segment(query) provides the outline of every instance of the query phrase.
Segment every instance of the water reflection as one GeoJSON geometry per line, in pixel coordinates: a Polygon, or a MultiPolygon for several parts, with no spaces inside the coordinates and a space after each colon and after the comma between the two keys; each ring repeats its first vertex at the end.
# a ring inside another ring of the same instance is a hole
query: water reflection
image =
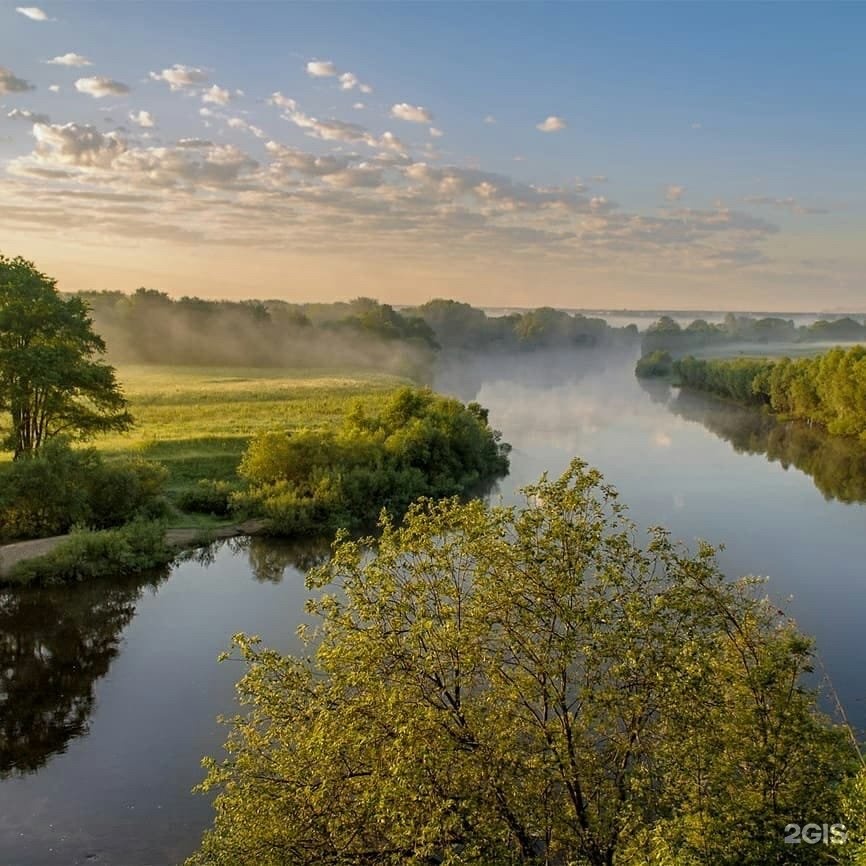
{"type": "Polygon", "coordinates": [[[122,631],[135,615],[136,603],[146,588],[154,588],[167,576],[167,572],[121,580],[91,582],[75,587],[73,592],[68,587],[0,591],[0,777],[32,773],[44,765],[52,756],[65,750],[70,740],[86,733],[94,706],[94,684],[106,674],[120,650],[122,631]]]}
{"type": "MultiPolygon", "coordinates": [[[[771,462],[778,462],[786,469],[792,466],[809,475],[825,499],[851,503],[866,503],[866,445],[856,439],[830,435],[818,427],[799,422],[782,422],[765,413],[752,409],[742,408],[728,402],[685,390],[680,390],[667,403],[669,409],[680,417],[699,422],[722,439],[730,443],[738,453],[762,454],[771,462]]],[[[653,399],[662,400],[661,392],[657,391],[653,399]]]]}

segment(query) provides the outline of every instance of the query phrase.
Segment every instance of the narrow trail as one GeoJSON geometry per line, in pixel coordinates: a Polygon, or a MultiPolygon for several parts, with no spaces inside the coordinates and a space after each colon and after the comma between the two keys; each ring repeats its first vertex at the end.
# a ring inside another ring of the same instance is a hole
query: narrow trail
{"type": "MultiPolygon", "coordinates": [[[[265,525],[264,521],[257,519],[251,519],[243,522],[207,530],[192,528],[177,528],[167,529],[165,535],[166,544],[170,547],[180,550],[198,546],[207,541],[261,533],[265,525]]],[[[69,534],[16,542],[0,546],[0,578],[4,577],[18,563],[50,553],[61,543],[70,538],[69,534]]]]}

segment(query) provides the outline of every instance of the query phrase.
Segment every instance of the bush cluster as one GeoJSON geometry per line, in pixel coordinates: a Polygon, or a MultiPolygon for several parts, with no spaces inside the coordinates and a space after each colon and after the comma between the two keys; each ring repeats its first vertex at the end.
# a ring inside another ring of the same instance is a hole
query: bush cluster
{"type": "Polygon", "coordinates": [[[160,464],[135,457],[106,463],[94,449],[73,449],[66,440],[51,440],[33,457],[17,460],[5,469],[0,480],[0,539],[33,538],[67,533],[75,524],[97,529],[118,526],[137,517],[163,517],[166,505],[162,494],[168,471],[160,464]]]}
{"type": "Polygon", "coordinates": [[[508,446],[500,442],[500,434],[489,427],[486,410],[474,403],[464,406],[460,401],[439,396],[428,390],[405,388],[396,392],[379,414],[369,414],[358,404],[336,431],[269,432],[252,440],[238,471],[250,486],[232,498],[237,508],[267,516],[276,534],[293,535],[333,530],[338,527],[358,528],[374,523],[382,508],[401,516],[412,502],[421,496],[438,497],[466,494],[508,472],[508,446]]]}

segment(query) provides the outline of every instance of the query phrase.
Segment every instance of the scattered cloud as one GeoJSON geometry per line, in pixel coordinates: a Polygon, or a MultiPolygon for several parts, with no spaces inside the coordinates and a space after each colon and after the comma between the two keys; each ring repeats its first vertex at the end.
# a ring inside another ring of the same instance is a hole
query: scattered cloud
{"type": "Polygon", "coordinates": [[[594,175],[590,177],[591,181],[598,183],[604,183],[608,182],[608,175],[594,175]]]}
{"type": "Polygon", "coordinates": [[[442,137],[445,133],[440,129],[433,127],[429,127],[429,133],[432,137],[437,138],[442,137]]]}
{"type": "Polygon", "coordinates": [[[19,109],[15,108],[7,113],[7,118],[14,120],[21,120],[33,123],[50,123],[50,119],[47,114],[36,113],[27,109],[19,109]]]}
{"type": "Polygon", "coordinates": [[[393,105],[390,111],[391,117],[409,122],[429,124],[433,121],[433,116],[430,111],[421,106],[413,106],[407,103],[399,103],[393,105]]]}
{"type": "Polygon", "coordinates": [[[164,69],[160,72],[150,72],[150,78],[155,81],[162,81],[168,84],[172,92],[192,88],[207,82],[209,76],[202,68],[186,66],[181,64],[175,64],[171,67],[164,69]]]}
{"type": "Polygon", "coordinates": [[[483,122],[489,125],[493,125],[497,123],[496,117],[490,114],[488,114],[483,118],[483,122]]]}
{"type": "Polygon", "coordinates": [[[692,129],[698,130],[703,128],[703,124],[700,122],[694,122],[690,125],[692,129]]]}
{"type": "Polygon", "coordinates": [[[51,84],[53,85],[49,85],[48,89],[50,92],[57,93],[61,90],[60,86],[56,84],[51,84]]]}
{"type": "Polygon", "coordinates": [[[324,77],[333,77],[337,75],[337,70],[335,64],[330,61],[311,60],[306,65],[306,71],[309,76],[317,78],[324,77]]]}
{"type": "Polygon", "coordinates": [[[130,121],[136,125],[143,128],[151,128],[155,126],[156,122],[152,114],[149,111],[141,110],[137,112],[130,112],[128,116],[130,121]]]}
{"type": "Polygon", "coordinates": [[[295,100],[285,96],[280,91],[275,91],[268,100],[269,104],[290,111],[296,110],[297,104],[295,100]]]}
{"type": "Polygon", "coordinates": [[[0,65],[0,95],[31,91],[35,89],[35,86],[25,80],[15,76],[11,70],[0,65]]]}
{"type": "Polygon", "coordinates": [[[51,65],[58,65],[72,67],[85,67],[94,65],[87,57],[73,52],[69,52],[65,54],[57,56],[44,62],[51,65]]]}
{"type": "Polygon", "coordinates": [[[42,22],[51,21],[56,19],[52,19],[39,7],[29,6],[31,7],[16,7],[16,11],[22,15],[32,20],[42,22]]]}
{"type": "Polygon", "coordinates": [[[203,91],[202,96],[202,101],[206,103],[211,103],[225,106],[232,100],[232,94],[228,89],[222,88],[215,84],[211,87],[203,91]]]}
{"type": "Polygon", "coordinates": [[[829,212],[827,209],[813,206],[808,206],[803,204],[793,197],[777,198],[766,196],[748,196],[743,199],[744,203],[760,206],[765,206],[787,211],[796,215],[823,215],[829,212]]]}
{"type": "Polygon", "coordinates": [[[669,202],[676,202],[681,200],[685,192],[685,186],[673,184],[667,187],[665,191],[665,200],[669,202]]]}
{"type": "Polygon", "coordinates": [[[567,124],[565,120],[558,116],[552,115],[536,125],[536,128],[541,131],[547,133],[557,132],[566,128],[567,124]]]}
{"type": "Polygon", "coordinates": [[[362,110],[366,108],[365,103],[361,102],[355,102],[352,107],[356,110],[362,110]]]}
{"type": "Polygon", "coordinates": [[[130,89],[126,84],[108,78],[103,76],[96,76],[78,79],[75,83],[75,88],[80,92],[91,96],[98,99],[108,96],[121,96],[129,93],[130,89]]]}

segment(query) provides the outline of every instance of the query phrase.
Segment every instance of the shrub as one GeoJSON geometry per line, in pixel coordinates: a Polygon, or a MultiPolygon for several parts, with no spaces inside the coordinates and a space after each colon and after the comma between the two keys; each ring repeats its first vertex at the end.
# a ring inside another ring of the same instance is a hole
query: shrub
{"type": "Polygon", "coordinates": [[[396,392],[378,414],[369,414],[358,404],[336,432],[300,431],[294,434],[270,432],[253,439],[238,470],[250,487],[234,499],[236,506],[268,516],[274,533],[295,535],[347,526],[357,528],[374,524],[382,508],[400,516],[416,498],[464,495],[508,471],[508,446],[500,441],[500,434],[489,426],[486,410],[477,404],[468,405],[421,389],[404,388],[396,392]]]}
{"type": "Polygon", "coordinates": [[[200,479],[195,487],[184,491],[177,497],[177,505],[184,511],[210,514],[219,517],[228,517],[234,509],[234,496],[239,490],[238,485],[224,481],[207,479],[200,479]]]}
{"type": "Polygon", "coordinates": [[[120,528],[97,531],[78,529],[48,554],[18,563],[12,569],[6,580],[16,584],[44,584],[79,581],[101,577],[128,574],[165,564],[174,557],[166,544],[164,526],[161,522],[138,519],[120,528]]]}
{"type": "Polygon", "coordinates": [[[94,449],[72,449],[67,441],[57,439],[49,442],[33,457],[16,460],[5,470],[0,496],[0,538],[42,537],[66,533],[74,524],[101,528],[119,525],[139,516],[160,517],[164,506],[162,491],[168,472],[159,464],[136,458],[106,464],[94,449]]]}

